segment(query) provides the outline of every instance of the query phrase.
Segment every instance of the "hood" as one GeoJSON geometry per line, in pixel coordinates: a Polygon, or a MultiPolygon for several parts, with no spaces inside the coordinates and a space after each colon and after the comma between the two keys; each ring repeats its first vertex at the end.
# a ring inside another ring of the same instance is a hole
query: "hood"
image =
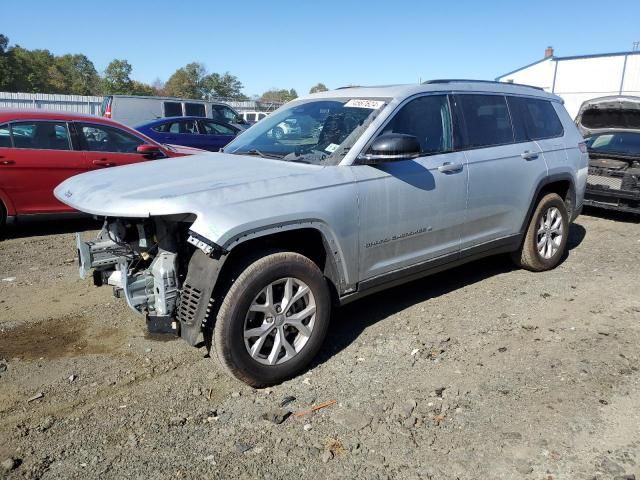
{"type": "Polygon", "coordinates": [[[218,153],[207,153],[183,157],[171,158],[156,162],[145,162],[89,172],[72,177],[57,186],[53,193],[60,201],[78,210],[98,216],[129,217],[142,217],[191,213],[197,215],[211,210],[218,206],[245,203],[258,199],[281,196],[306,190],[320,188],[345,182],[344,167],[310,165],[256,157],[218,153]]]}
{"type": "Polygon", "coordinates": [[[613,131],[640,131],[640,97],[628,96],[606,96],[585,101],[580,108],[576,120],[577,125],[584,136],[613,131]]]}

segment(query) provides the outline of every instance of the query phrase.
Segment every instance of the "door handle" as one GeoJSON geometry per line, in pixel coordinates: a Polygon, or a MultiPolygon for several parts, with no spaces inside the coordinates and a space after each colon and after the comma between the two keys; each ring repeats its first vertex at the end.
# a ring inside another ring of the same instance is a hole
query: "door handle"
{"type": "Polygon", "coordinates": [[[108,167],[115,166],[115,163],[111,162],[106,159],[101,159],[99,160],[93,160],[92,164],[99,166],[108,167]]]}
{"type": "Polygon", "coordinates": [[[457,163],[445,162],[444,164],[438,167],[438,170],[443,173],[455,173],[460,171],[463,169],[463,165],[459,163],[457,163]]]}
{"type": "Polygon", "coordinates": [[[534,152],[526,151],[522,153],[521,156],[523,159],[528,161],[532,160],[537,159],[539,155],[538,152],[534,152]]]}
{"type": "MultiPolygon", "coordinates": [[[[15,164],[15,161],[11,160],[0,160],[0,165],[6,166],[7,165],[11,165],[15,164]]],[[[1,156],[0,158],[2,158],[1,156]]]]}

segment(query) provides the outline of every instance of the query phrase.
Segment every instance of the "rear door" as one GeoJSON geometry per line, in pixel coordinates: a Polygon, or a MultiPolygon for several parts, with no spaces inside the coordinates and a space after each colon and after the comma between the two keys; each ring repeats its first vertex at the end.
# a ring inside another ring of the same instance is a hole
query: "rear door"
{"type": "MultiPolygon", "coordinates": [[[[461,251],[473,247],[481,247],[484,243],[489,248],[497,246],[495,242],[515,240],[514,236],[519,233],[533,195],[539,183],[547,174],[547,167],[540,148],[514,128],[505,95],[477,93],[461,93],[454,96],[457,114],[460,121],[460,143],[467,159],[469,175],[469,181],[466,219],[462,234],[461,251]]],[[[516,118],[516,127],[521,122],[516,118]]]]}
{"type": "Polygon", "coordinates": [[[144,155],[137,153],[137,147],[145,143],[144,139],[124,130],[113,126],[96,123],[84,122],[74,122],[74,126],[79,142],[79,146],[85,156],[89,169],[94,169],[125,165],[148,160],[144,155]]]}
{"type": "Polygon", "coordinates": [[[2,145],[6,145],[0,151],[0,188],[12,203],[17,214],[53,213],[74,211],[53,197],[53,189],[60,183],[70,177],[88,170],[82,152],[73,150],[69,128],[65,121],[45,121],[37,120],[13,122],[0,128],[0,132],[10,132],[11,146],[7,148],[7,135],[2,135],[2,145]]]}
{"type": "Polygon", "coordinates": [[[237,135],[238,129],[229,125],[225,125],[211,120],[202,120],[198,122],[201,136],[206,141],[206,146],[199,147],[212,151],[218,151],[229,143],[237,135]]]}

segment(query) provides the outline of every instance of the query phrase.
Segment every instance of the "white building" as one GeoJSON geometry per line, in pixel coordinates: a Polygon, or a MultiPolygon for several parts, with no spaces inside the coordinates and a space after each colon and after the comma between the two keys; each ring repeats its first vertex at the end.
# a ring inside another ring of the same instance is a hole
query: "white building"
{"type": "Polygon", "coordinates": [[[553,48],[548,47],[545,52],[545,58],[518,69],[497,77],[497,81],[526,84],[540,87],[563,98],[568,112],[574,119],[577,114],[582,101],[598,97],[613,95],[633,95],[640,96],[640,51],[636,51],[602,54],[560,57],[555,56],[553,48]]]}

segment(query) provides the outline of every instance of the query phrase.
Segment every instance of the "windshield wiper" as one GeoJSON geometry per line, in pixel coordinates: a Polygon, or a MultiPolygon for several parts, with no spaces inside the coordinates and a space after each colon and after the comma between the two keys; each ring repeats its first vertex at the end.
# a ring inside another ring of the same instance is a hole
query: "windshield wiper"
{"type": "Polygon", "coordinates": [[[283,157],[283,156],[275,154],[261,152],[260,150],[256,149],[250,149],[250,150],[242,152],[233,152],[235,153],[245,155],[250,155],[259,156],[263,158],[280,159],[284,158],[283,157]]]}

